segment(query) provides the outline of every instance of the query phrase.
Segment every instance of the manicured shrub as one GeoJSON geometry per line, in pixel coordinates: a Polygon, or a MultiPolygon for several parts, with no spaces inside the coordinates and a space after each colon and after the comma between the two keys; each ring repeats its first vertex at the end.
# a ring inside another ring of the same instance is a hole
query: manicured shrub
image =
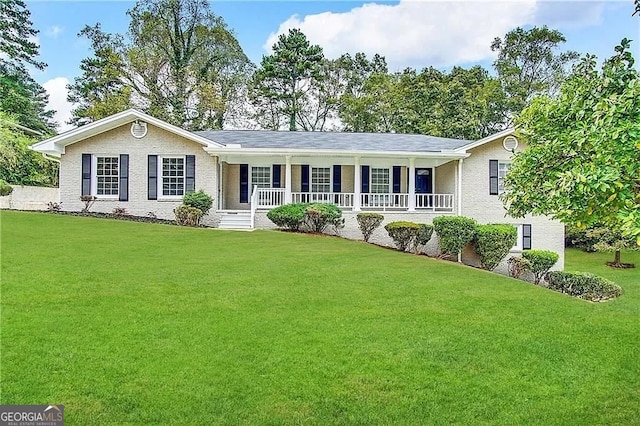
{"type": "Polygon", "coordinates": [[[402,251],[411,250],[415,248],[418,238],[422,228],[422,225],[417,223],[402,221],[397,221],[395,222],[391,222],[385,225],[385,229],[398,249],[402,251]]]}
{"type": "Polygon", "coordinates": [[[0,180],[0,196],[6,196],[10,195],[13,191],[13,187],[3,180],[0,180]]]}
{"type": "Polygon", "coordinates": [[[514,278],[521,278],[526,272],[530,271],[531,267],[531,262],[523,257],[517,256],[511,256],[507,262],[509,275],[514,278]]]}
{"type": "Polygon", "coordinates": [[[433,225],[427,224],[419,224],[420,226],[416,240],[416,246],[424,246],[428,243],[431,238],[433,234],[434,229],[433,225]]]}
{"type": "Polygon", "coordinates": [[[516,244],[517,238],[517,230],[513,225],[505,224],[491,224],[487,225],[477,225],[473,242],[476,253],[479,255],[482,266],[489,270],[493,270],[508,253],[512,247],[516,244]]]}
{"type": "Polygon", "coordinates": [[[461,216],[440,216],[433,219],[433,223],[435,231],[440,238],[439,245],[440,251],[446,255],[456,255],[461,252],[465,245],[472,241],[475,234],[475,230],[477,225],[476,220],[461,216]]]}
{"type": "Polygon", "coordinates": [[[545,275],[555,264],[559,260],[559,255],[555,252],[543,250],[529,250],[523,252],[521,255],[531,263],[531,271],[534,275],[534,280],[535,284],[539,284],[542,279],[545,275]]]}
{"type": "Polygon", "coordinates": [[[304,222],[306,209],[307,204],[299,203],[294,203],[280,206],[272,209],[267,213],[267,217],[277,226],[281,228],[294,231],[298,231],[304,222]]]}
{"type": "Polygon", "coordinates": [[[621,287],[611,281],[593,274],[587,273],[577,273],[554,271],[547,274],[548,288],[586,300],[595,301],[601,301],[617,297],[621,295],[622,291],[621,287]]]}
{"type": "Polygon", "coordinates": [[[338,229],[343,222],[342,217],[342,212],[339,207],[333,204],[321,203],[314,203],[306,206],[305,213],[305,223],[310,231],[320,233],[324,232],[328,225],[332,225],[338,229]]]}
{"type": "Polygon", "coordinates": [[[186,193],[183,197],[183,204],[187,206],[193,207],[199,209],[203,215],[209,214],[208,213],[211,208],[213,203],[213,198],[202,190],[200,190],[196,192],[190,192],[186,193]]]}
{"type": "Polygon", "coordinates": [[[376,228],[378,228],[384,219],[383,215],[376,213],[358,213],[356,217],[359,227],[363,235],[364,241],[368,242],[372,234],[376,228]]]}
{"type": "Polygon", "coordinates": [[[184,205],[180,205],[174,209],[174,213],[176,218],[176,222],[178,225],[189,226],[198,226],[201,219],[203,215],[202,211],[196,208],[189,206],[184,205]]]}

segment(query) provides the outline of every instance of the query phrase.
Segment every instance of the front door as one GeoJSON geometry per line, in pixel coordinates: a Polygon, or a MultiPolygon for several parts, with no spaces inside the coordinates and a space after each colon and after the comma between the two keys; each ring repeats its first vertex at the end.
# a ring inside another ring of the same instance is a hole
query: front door
{"type": "Polygon", "coordinates": [[[415,178],[415,190],[417,194],[431,194],[433,191],[433,185],[432,168],[417,168],[415,178]]]}

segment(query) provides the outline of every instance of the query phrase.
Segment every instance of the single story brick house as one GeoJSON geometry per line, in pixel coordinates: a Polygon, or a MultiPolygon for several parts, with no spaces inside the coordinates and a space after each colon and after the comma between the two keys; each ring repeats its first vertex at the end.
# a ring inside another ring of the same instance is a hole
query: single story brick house
{"type": "MultiPolygon", "coordinates": [[[[440,138],[422,135],[231,130],[189,132],[136,110],[130,109],[58,135],[33,145],[32,149],[60,163],[60,199],[64,210],[77,211],[82,209],[81,195],[97,196],[92,211],[111,212],[116,207],[125,208],[129,214],[144,216],[152,213],[158,217],[171,219],[185,192],[201,189],[214,197],[214,207],[205,220],[209,226],[232,229],[274,227],[265,215],[272,207],[293,202],[327,202],[337,204],[343,211],[346,226],[340,233],[347,238],[361,239],[355,216],[360,211],[375,211],[385,215],[385,223],[399,219],[429,224],[437,215],[461,215],[474,218],[480,223],[510,223],[518,228],[518,242],[513,249],[514,253],[531,248],[551,250],[561,255],[557,268],[562,268],[564,259],[564,226],[559,222],[539,216],[516,219],[508,217],[499,197],[503,179],[514,152],[524,149],[509,129],[477,141],[440,138]]],[[[379,244],[392,245],[382,226],[371,239],[379,244]]],[[[468,263],[475,263],[470,251],[462,257],[468,263]]],[[[437,250],[434,237],[427,251],[437,250]]]]}

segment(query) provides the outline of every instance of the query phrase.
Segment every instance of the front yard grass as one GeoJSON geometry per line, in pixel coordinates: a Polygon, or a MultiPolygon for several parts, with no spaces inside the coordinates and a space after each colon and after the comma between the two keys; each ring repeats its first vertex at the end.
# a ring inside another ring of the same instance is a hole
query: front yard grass
{"type": "MultiPolygon", "coordinates": [[[[1,218],[1,282],[0,404],[64,404],[68,424],[640,424],[640,336],[638,332],[640,299],[640,270],[613,270],[603,265],[608,255],[567,251],[567,270],[591,271],[618,282],[624,289],[623,297],[603,304],[590,303],[484,271],[337,238],[264,231],[245,233],[53,215],[2,211],[1,218]]],[[[640,255],[626,252],[622,258],[640,265],[640,255]]]]}

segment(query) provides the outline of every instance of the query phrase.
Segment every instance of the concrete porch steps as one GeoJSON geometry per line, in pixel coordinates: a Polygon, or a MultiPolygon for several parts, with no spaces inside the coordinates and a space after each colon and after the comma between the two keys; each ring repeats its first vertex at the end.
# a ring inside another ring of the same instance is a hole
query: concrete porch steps
{"type": "Polygon", "coordinates": [[[224,212],[221,216],[219,225],[219,229],[234,230],[251,230],[251,216],[250,212],[224,212]]]}

